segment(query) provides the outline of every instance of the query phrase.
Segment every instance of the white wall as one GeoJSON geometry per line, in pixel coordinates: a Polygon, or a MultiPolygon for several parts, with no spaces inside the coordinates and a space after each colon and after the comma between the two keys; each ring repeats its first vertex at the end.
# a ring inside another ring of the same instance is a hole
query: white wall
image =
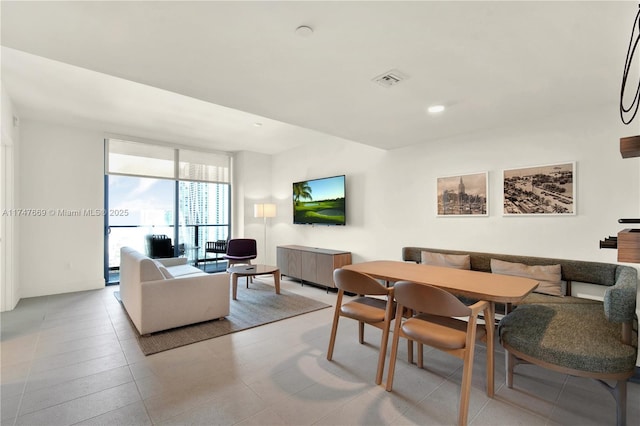
{"type": "MultiPolygon", "coordinates": [[[[235,154],[233,161],[232,202],[233,207],[232,230],[232,236],[236,238],[254,238],[257,242],[258,257],[255,262],[260,263],[273,264],[275,260],[275,247],[269,243],[269,249],[265,249],[265,225],[263,219],[254,217],[254,203],[272,203],[271,192],[272,181],[271,162],[271,156],[252,152],[243,151],[235,154]]],[[[273,219],[267,219],[266,234],[267,242],[271,237],[271,230],[270,226],[273,219]]]]}
{"type": "MultiPolygon", "coordinates": [[[[105,285],[103,274],[103,218],[86,216],[62,216],[57,210],[103,209],[104,201],[104,162],[103,141],[104,137],[101,133],[24,119],[21,124],[23,145],[20,167],[20,179],[18,191],[22,196],[19,208],[44,209],[49,213],[44,217],[29,217],[21,218],[19,229],[22,234],[19,245],[20,261],[15,261],[20,272],[20,298],[101,288],[105,285]],[[55,210],[56,214],[50,214],[48,210],[55,210]]],[[[234,159],[234,176],[243,176],[233,181],[233,236],[254,238],[258,240],[260,254],[257,260],[264,263],[275,262],[275,248],[267,260],[263,255],[264,229],[262,219],[253,218],[253,203],[271,201],[271,156],[248,152],[237,153],[234,159]]]]}
{"type": "Polygon", "coordinates": [[[16,164],[18,160],[19,134],[18,123],[13,121],[17,115],[13,107],[13,103],[3,87],[1,87],[1,108],[0,163],[0,303],[0,312],[13,309],[20,299],[19,278],[17,264],[18,260],[17,243],[19,239],[17,230],[19,218],[11,212],[17,205],[16,184],[16,164]]]}
{"type": "Polygon", "coordinates": [[[573,117],[551,118],[542,123],[518,124],[499,130],[386,152],[328,137],[326,145],[298,149],[273,156],[273,193],[279,204],[279,212],[273,227],[272,244],[299,244],[353,251],[354,262],[376,259],[400,259],[402,246],[412,245],[610,262],[616,262],[616,250],[599,250],[599,240],[616,233],[624,227],[617,223],[618,218],[639,216],[639,159],[621,159],[618,139],[630,131],[618,122],[617,109],[595,111],[591,114],[573,117]],[[502,169],[570,161],[577,162],[577,214],[573,216],[531,217],[502,217],[502,169]],[[291,215],[291,182],[343,173],[347,175],[347,227],[293,225],[291,215]],[[436,217],[436,177],[489,171],[489,217],[436,217]]]}
{"type": "Polygon", "coordinates": [[[336,138],[329,137],[321,144],[293,150],[274,156],[273,163],[273,193],[274,201],[277,205],[277,217],[272,219],[270,245],[296,244],[352,251],[354,262],[376,258],[397,258],[396,250],[386,247],[384,242],[390,235],[395,224],[389,220],[391,211],[385,200],[389,194],[384,187],[384,177],[387,173],[389,152],[336,138]],[[346,190],[348,198],[346,208],[347,226],[328,226],[292,225],[292,183],[303,180],[346,174],[346,190]]]}
{"type": "Polygon", "coordinates": [[[42,217],[21,217],[19,228],[20,235],[19,248],[20,258],[19,263],[21,298],[100,288],[105,285],[103,274],[103,240],[104,218],[100,216],[63,216],[58,210],[102,209],[104,205],[103,135],[98,132],[89,131],[37,122],[22,120],[21,131],[20,180],[19,185],[20,209],[45,209],[46,215],[42,217]]]}

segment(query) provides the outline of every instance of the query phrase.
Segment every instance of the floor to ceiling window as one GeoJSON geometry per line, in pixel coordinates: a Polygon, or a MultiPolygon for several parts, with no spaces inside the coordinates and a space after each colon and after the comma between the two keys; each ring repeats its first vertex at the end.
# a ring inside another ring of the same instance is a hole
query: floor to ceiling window
{"type": "Polygon", "coordinates": [[[180,181],[178,185],[178,211],[180,240],[185,243],[185,254],[192,263],[205,268],[207,260],[206,243],[213,241],[227,240],[230,234],[229,229],[229,184],[223,184],[187,181],[180,181]]]}
{"type": "Polygon", "coordinates": [[[129,246],[153,258],[180,256],[186,257],[190,263],[210,271],[215,267],[224,268],[224,263],[212,262],[206,250],[206,242],[227,240],[230,235],[230,157],[224,154],[201,152],[113,139],[108,139],[106,143],[107,158],[105,184],[105,203],[109,213],[105,218],[105,278],[110,285],[119,282],[120,247],[129,246]]]}

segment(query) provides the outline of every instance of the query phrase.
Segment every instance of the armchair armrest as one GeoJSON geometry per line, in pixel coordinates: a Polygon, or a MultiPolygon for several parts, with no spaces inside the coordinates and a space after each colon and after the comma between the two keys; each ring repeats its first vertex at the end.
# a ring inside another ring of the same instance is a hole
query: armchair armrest
{"type": "Polygon", "coordinates": [[[635,317],[637,290],[637,272],[634,268],[628,267],[620,267],[623,268],[617,276],[616,284],[610,287],[605,291],[603,303],[604,303],[604,310],[606,318],[611,322],[616,323],[623,323],[632,321],[635,317]]]}

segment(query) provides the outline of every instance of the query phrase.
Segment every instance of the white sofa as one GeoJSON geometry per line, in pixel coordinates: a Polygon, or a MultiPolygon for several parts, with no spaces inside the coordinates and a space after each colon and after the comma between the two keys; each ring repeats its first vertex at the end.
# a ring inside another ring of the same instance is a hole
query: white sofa
{"type": "Polygon", "coordinates": [[[120,282],[120,294],[122,302],[130,318],[141,335],[209,320],[222,318],[230,314],[230,282],[228,273],[208,274],[195,267],[186,264],[187,258],[152,259],[129,247],[121,247],[120,282]]]}

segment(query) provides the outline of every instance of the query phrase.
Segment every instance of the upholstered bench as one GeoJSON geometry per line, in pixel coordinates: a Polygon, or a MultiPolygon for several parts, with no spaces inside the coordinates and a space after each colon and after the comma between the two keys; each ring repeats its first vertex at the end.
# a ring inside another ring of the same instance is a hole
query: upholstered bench
{"type": "Polygon", "coordinates": [[[638,348],[637,319],[635,311],[638,280],[636,269],[629,266],[605,263],[535,257],[460,251],[415,247],[404,247],[403,260],[419,262],[424,258],[424,252],[456,256],[468,256],[469,269],[492,273],[492,261],[514,262],[523,265],[560,265],[563,294],[556,296],[531,292],[514,310],[509,309],[498,325],[501,344],[507,349],[507,385],[512,388],[514,367],[520,363],[531,363],[566,374],[595,379],[608,389],[616,400],[617,424],[622,425],[626,423],[626,380],[634,374],[638,348]],[[604,286],[602,299],[578,297],[571,292],[572,284],[604,286]],[[605,381],[616,381],[615,387],[605,381]]]}

